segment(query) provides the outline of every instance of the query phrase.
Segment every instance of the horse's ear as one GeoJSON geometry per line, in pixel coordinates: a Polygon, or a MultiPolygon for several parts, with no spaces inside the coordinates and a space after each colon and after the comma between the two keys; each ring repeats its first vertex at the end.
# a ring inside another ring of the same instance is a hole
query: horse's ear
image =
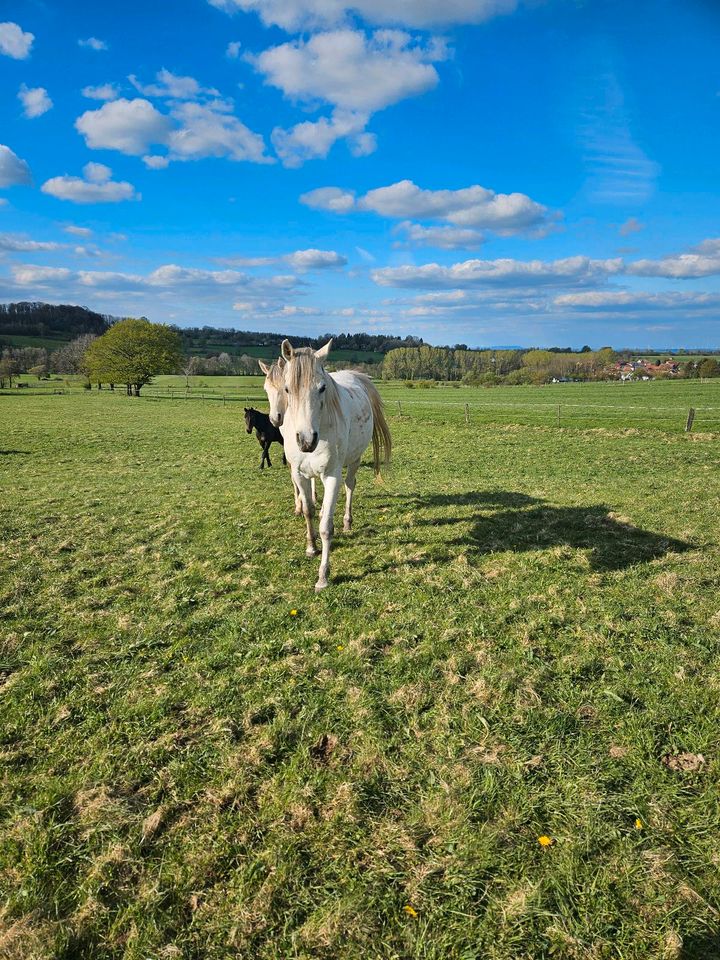
{"type": "Polygon", "coordinates": [[[333,340],[332,337],[325,345],[315,352],[315,357],[318,359],[326,359],[329,354],[333,340]]]}
{"type": "Polygon", "coordinates": [[[279,370],[283,370],[286,364],[285,358],[281,356],[277,362],[279,370]]]}
{"type": "Polygon", "coordinates": [[[290,361],[294,354],[294,350],[289,340],[285,338],[281,345],[281,353],[285,360],[290,361]]]}
{"type": "Polygon", "coordinates": [[[248,410],[248,408],[244,408],[244,412],[246,413],[250,412],[248,410]]]}
{"type": "Polygon", "coordinates": [[[259,366],[261,370],[266,376],[269,375],[270,369],[262,360],[258,360],[259,366]]]}

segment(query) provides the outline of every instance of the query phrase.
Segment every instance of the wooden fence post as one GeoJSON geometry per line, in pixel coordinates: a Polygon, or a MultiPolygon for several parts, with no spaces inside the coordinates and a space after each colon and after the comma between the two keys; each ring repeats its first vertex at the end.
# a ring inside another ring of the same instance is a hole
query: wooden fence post
{"type": "Polygon", "coordinates": [[[691,432],[695,416],[695,408],[690,408],[689,411],[685,427],[685,432],[691,432]]]}
{"type": "Polygon", "coordinates": [[[560,427],[561,421],[561,409],[560,404],[558,404],[557,409],[557,426],[560,427]]]}
{"type": "Polygon", "coordinates": [[[465,421],[466,425],[469,425],[469,407],[467,403],[465,403],[465,421]]]}
{"type": "Polygon", "coordinates": [[[399,399],[397,401],[398,408],[398,412],[401,417],[402,415],[401,403],[399,399]]]}

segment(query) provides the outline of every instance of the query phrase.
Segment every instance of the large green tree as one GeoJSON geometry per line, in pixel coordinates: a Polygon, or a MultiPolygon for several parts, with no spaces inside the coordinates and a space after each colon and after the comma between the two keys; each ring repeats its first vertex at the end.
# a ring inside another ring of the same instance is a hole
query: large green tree
{"type": "Polygon", "coordinates": [[[115,323],[106,333],[94,340],[86,352],[84,366],[91,381],[110,383],[126,383],[128,395],[139,396],[141,388],[156,375],[174,373],[178,369],[182,359],[180,334],[167,326],[150,322],[146,319],[134,319],[128,318],[115,323]]]}

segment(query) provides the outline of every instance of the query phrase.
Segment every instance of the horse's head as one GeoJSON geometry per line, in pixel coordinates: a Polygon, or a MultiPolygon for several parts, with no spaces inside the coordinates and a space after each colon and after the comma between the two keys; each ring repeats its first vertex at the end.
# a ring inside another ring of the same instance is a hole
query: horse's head
{"type": "Polygon", "coordinates": [[[291,418],[298,446],[302,452],[314,452],[320,439],[320,427],[321,415],[328,401],[339,412],[337,389],[333,380],[324,370],[322,363],[329,354],[332,340],[317,351],[307,348],[294,349],[288,340],[284,340],[281,349],[282,355],[286,362],[284,376],[284,390],[287,407],[286,418],[291,418]]]}
{"type": "Polygon", "coordinates": [[[284,377],[285,359],[281,357],[270,366],[259,360],[259,365],[266,378],[263,387],[267,395],[270,409],[269,418],[274,427],[282,426],[286,405],[286,396],[284,390],[284,377]]]}
{"type": "Polygon", "coordinates": [[[256,411],[252,408],[244,408],[244,415],[247,433],[249,434],[252,433],[253,428],[254,424],[254,414],[256,411]]]}

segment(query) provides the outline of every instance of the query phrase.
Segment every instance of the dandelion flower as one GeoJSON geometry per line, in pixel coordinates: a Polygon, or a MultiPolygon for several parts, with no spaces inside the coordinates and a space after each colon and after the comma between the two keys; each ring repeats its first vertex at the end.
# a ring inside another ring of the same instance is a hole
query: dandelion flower
{"type": "Polygon", "coordinates": [[[539,844],[543,847],[547,847],[551,846],[554,842],[552,838],[546,835],[541,835],[538,839],[539,844]]]}
{"type": "Polygon", "coordinates": [[[635,829],[640,830],[642,830],[644,827],[643,821],[639,818],[636,818],[634,823],[635,829]]]}
{"type": "Polygon", "coordinates": [[[414,918],[417,917],[417,911],[409,904],[404,906],[404,912],[408,915],[414,918]]]}
{"type": "Polygon", "coordinates": [[[337,651],[342,651],[344,648],[345,647],[341,644],[337,645],[337,651]]]}
{"type": "Polygon", "coordinates": [[[292,616],[294,617],[298,615],[298,610],[296,609],[291,609],[290,612],[290,616],[292,616]]]}

